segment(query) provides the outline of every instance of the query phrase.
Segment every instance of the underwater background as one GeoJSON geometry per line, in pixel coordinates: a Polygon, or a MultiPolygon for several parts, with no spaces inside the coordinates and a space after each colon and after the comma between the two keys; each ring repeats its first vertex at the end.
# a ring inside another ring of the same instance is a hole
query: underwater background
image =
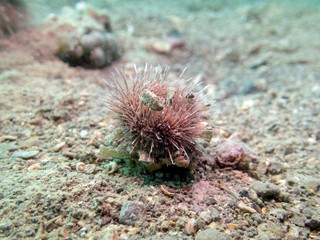
{"type": "Polygon", "coordinates": [[[150,0],[133,1],[44,1],[0,0],[0,239],[104,239],[108,240],[239,239],[320,239],[320,176],[320,0],[275,1],[223,0],[154,1],[150,0]]]}

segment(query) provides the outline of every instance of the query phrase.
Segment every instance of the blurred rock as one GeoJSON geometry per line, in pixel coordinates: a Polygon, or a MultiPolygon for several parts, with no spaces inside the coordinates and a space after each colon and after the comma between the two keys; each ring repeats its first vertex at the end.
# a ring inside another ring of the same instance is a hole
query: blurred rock
{"type": "Polygon", "coordinates": [[[121,209],[119,221],[119,223],[127,225],[132,225],[133,227],[138,220],[139,220],[142,213],[142,207],[137,203],[132,201],[128,201],[124,203],[121,209]]]}
{"type": "Polygon", "coordinates": [[[111,31],[110,18],[105,14],[99,14],[98,11],[90,7],[83,3],[80,7],[77,5],[76,9],[68,8],[64,10],[60,18],[51,23],[59,26],[56,34],[60,37],[59,47],[55,54],[63,61],[74,67],[79,66],[86,68],[103,68],[110,65],[120,57],[120,53],[117,39],[111,31]]]}
{"type": "Polygon", "coordinates": [[[195,237],[195,240],[206,240],[210,239],[221,240],[231,240],[232,238],[220,232],[217,229],[211,228],[204,230],[197,233],[195,237]]]}

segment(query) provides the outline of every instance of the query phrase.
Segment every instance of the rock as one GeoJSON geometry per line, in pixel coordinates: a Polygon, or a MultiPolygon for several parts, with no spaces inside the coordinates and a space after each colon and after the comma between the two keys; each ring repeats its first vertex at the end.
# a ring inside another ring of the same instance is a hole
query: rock
{"type": "Polygon", "coordinates": [[[249,170],[252,163],[256,163],[258,161],[257,160],[253,152],[244,142],[237,140],[232,139],[228,139],[217,146],[215,150],[214,154],[216,157],[217,163],[222,167],[232,167],[243,170],[249,170]]]}
{"type": "Polygon", "coordinates": [[[272,216],[276,218],[279,222],[282,222],[288,218],[288,212],[286,210],[282,209],[274,209],[270,211],[270,216],[272,216]]]}
{"type": "Polygon", "coordinates": [[[224,234],[213,228],[209,228],[209,229],[204,230],[197,233],[195,237],[195,240],[207,240],[211,239],[218,240],[231,240],[232,238],[224,234]]]}
{"type": "Polygon", "coordinates": [[[33,158],[39,154],[39,151],[37,150],[33,150],[35,151],[17,151],[12,154],[11,157],[16,157],[24,159],[28,159],[33,158]]]}
{"type": "Polygon", "coordinates": [[[196,221],[196,223],[195,223],[198,228],[198,229],[202,229],[206,227],[212,220],[211,214],[210,211],[202,211],[199,215],[199,216],[196,221]]]}
{"type": "Polygon", "coordinates": [[[86,164],[84,167],[84,172],[88,174],[90,174],[94,173],[95,169],[96,169],[96,165],[94,164],[86,164]]]}
{"type": "Polygon", "coordinates": [[[215,208],[211,208],[210,210],[212,221],[214,221],[215,222],[220,220],[220,215],[219,211],[215,208]]]}
{"type": "Polygon", "coordinates": [[[271,162],[269,166],[267,168],[267,173],[269,173],[273,175],[276,175],[282,173],[284,171],[284,167],[283,164],[282,164],[278,162],[271,162]]]}
{"type": "Polygon", "coordinates": [[[92,7],[83,6],[84,11],[77,8],[69,8],[68,12],[62,12],[61,17],[55,22],[51,22],[58,25],[57,35],[59,36],[59,46],[56,54],[62,61],[67,63],[71,66],[80,66],[86,68],[103,68],[110,65],[120,57],[119,45],[115,36],[111,31],[110,18],[104,14],[98,14],[92,7]],[[72,29],[72,31],[67,31],[64,29],[72,29]]]}
{"type": "Polygon", "coordinates": [[[308,236],[310,232],[307,228],[298,227],[293,225],[289,225],[289,230],[287,234],[286,235],[286,239],[291,240],[299,240],[297,239],[303,240],[308,239],[308,236]]]}
{"type": "Polygon", "coordinates": [[[0,143],[0,159],[3,158],[9,157],[8,156],[9,151],[15,150],[19,148],[17,146],[10,143],[0,143]]]}
{"type": "Polygon", "coordinates": [[[266,55],[264,56],[260,56],[262,57],[257,58],[252,61],[248,63],[248,67],[252,69],[256,69],[262,66],[267,65],[270,58],[270,56],[266,55]]]}
{"type": "Polygon", "coordinates": [[[167,54],[171,52],[172,50],[171,44],[164,40],[160,39],[151,39],[147,44],[146,48],[150,51],[152,51],[161,54],[167,54]]]}
{"type": "Polygon", "coordinates": [[[275,199],[279,199],[281,194],[280,188],[276,185],[271,183],[258,181],[255,181],[252,185],[252,189],[256,192],[259,197],[270,199],[271,198],[275,199]]]}
{"type": "Polygon", "coordinates": [[[300,213],[294,212],[293,216],[290,218],[290,222],[297,226],[302,227],[306,226],[305,225],[305,221],[306,219],[304,215],[300,213]]]}
{"type": "Polygon", "coordinates": [[[124,203],[121,209],[120,214],[119,223],[123,224],[128,225],[134,226],[137,221],[139,220],[142,213],[142,206],[137,203],[132,201],[128,201],[124,203]]]}
{"type": "Polygon", "coordinates": [[[320,230],[320,217],[319,215],[315,216],[315,215],[310,219],[309,219],[305,222],[305,226],[309,228],[313,231],[314,230],[320,230]]]}
{"type": "Polygon", "coordinates": [[[258,235],[256,238],[257,240],[261,240],[278,239],[283,239],[285,234],[284,234],[285,232],[281,225],[271,222],[267,222],[269,223],[263,223],[258,226],[258,235]]]}
{"type": "Polygon", "coordinates": [[[60,150],[66,146],[66,142],[62,142],[57,144],[53,147],[53,149],[52,150],[56,152],[60,151],[60,150]]]}

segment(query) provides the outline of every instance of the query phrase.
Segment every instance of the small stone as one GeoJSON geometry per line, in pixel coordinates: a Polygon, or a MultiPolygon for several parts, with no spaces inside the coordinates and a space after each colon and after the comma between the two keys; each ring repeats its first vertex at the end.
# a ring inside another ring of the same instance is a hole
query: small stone
{"type": "Polygon", "coordinates": [[[284,239],[285,232],[282,226],[278,224],[271,222],[267,222],[269,223],[263,223],[258,226],[258,235],[256,239],[284,239]]]}
{"type": "Polygon", "coordinates": [[[269,173],[273,175],[276,175],[281,173],[284,171],[284,167],[283,164],[282,164],[278,162],[271,162],[267,169],[267,173],[269,173]]]}
{"type": "Polygon", "coordinates": [[[210,205],[214,205],[217,204],[217,200],[213,197],[209,197],[208,196],[207,201],[210,205]]]}
{"type": "Polygon", "coordinates": [[[9,157],[8,156],[9,151],[16,150],[19,148],[17,146],[10,143],[0,143],[0,159],[3,158],[9,157]]]}
{"type": "Polygon", "coordinates": [[[229,229],[233,229],[231,228],[238,230],[239,228],[240,227],[236,224],[232,223],[228,223],[227,225],[226,223],[226,227],[229,229]]]}
{"type": "Polygon", "coordinates": [[[64,150],[62,153],[62,155],[71,159],[75,158],[76,156],[76,154],[67,150],[64,150]]]}
{"type": "Polygon", "coordinates": [[[204,230],[197,233],[195,237],[195,240],[206,240],[210,239],[219,240],[231,240],[232,238],[220,232],[217,229],[211,228],[204,230]]]}
{"type": "Polygon", "coordinates": [[[215,222],[220,220],[220,215],[219,211],[215,208],[211,208],[210,210],[212,221],[216,221],[215,222]]]}
{"type": "Polygon", "coordinates": [[[165,221],[163,222],[162,222],[161,226],[161,230],[164,231],[168,231],[170,226],[170,222],[169,221],[165,221]]]}
{"type": "Polygon", "coordinates": [[[272,216],[276,218],[279,222],[282,222],[287,219],[288,215],[288,212],[286,210],[282,209],[274,209],[270,211],[270,216],[272,216]]]}
{"type": "Polygon", "coordinates": [[[29,167],[28,166],[28,171],[33,171],[42,169],[41,168],[41,164],[39,163],[35,163],[37,164],[34,164],[29,167]]]}
{"type": "Polygon", "coordinates": [[[219,131],[220,136],[225,137],[223,138],[228,138],[230,136],[230,132],[228,132],[228,131],[224,129],[220,129],[220,133],[219,131]]]}
{"type": "Polygon", "coordinates": [[[199,218],[203,219],[206,223],[210,223],[212,220],[211,214],[210,211],[202,211],[201,213],[200,211],[199,218]]]}
{"type": "Polygon", "coordinates": [[[59,143],[53,147],[53,151],[57,152],[61,150],[65,145],[66,147],[66,142],[62,142],[60,143],[59,143]]]}
{"type": "Polygon", "coordinates": [[[96,165],[94,164],[86,164],[84,167],[84,172],[88,174],[94,173],[95,169],[96,169],[96,165]]]}
{"type": "Polygon", "coordinates": [[[284,151],[284,155],[288,155],[293,153],[294,151],[295,150],[291,147],[286,147],[284,151]]]}
{"type": "Polygon", "coordinates": [[[307,239],[310,232],[311,231],[306,228],[298,227],[293,225],[289,225],[289,231],[286,235],[286,239],[291,240],[303,239],[307,239]]]}
{"type": "Polygon", "coordinates": [[[119,223],[123,224],[128,225],[134,226],[137,221],[139,220],[142,213],[142,206],[137,203],[132,201],[128,201],[123,204],[123,205],[120,212],[119,223]]]}
{"type": "Polygon", "coordinates": [[[14,141],[18,139],[18,136],[12,135],[4,135],[0,138],[0,142],[5,141],[14,141]]]}
{"type": "Polygon", "coordinates": [[[208,211],[202,211],[199,215],[199,216],[196,221],[196,223],[195,223],[198,228],[198,229],[202,229],[206,227],[212,220],[211,213],[208,211]]]}
{"type": "Polygon", "coordinates": [[[81,138],[85,138],[87,136],[88,132],[87,130],[81,130],[79,135],[80,135],[81,138]]]}
{"type": "Polygon", "coordinates": [[[147,49],[154,52],[162,54],[166,54],[170,53],[172,49],[171,44],[164,40],[160,39],[152,39],[147,45],[147,49]]]}
{"type": "Polygon", "coordinates": [[[277,199],[280,197],[281,193],[280,188],[276,185],[271,183],[258,181],[256,181],[252,184],[252,188],[257,194],[257,195],[263,198],[273,198],[277,199]]]}
{"type": "Polygon", "coordinates": [[[311,230],[313,231],[316,230],[320,230],[320,217],[319,215],[317,216],[314,215],[312,218],[313,219],[310,219],[306,220],[305,225],[307,227],[311,230]]]}
{"type": "Polygon", "coordinates": [[[39,151],[37,150],[33,151],[17,151],[12,154],[11,157],[16,157],[24,159],[28,159],[36,157],[39,153],[39,151]]]}

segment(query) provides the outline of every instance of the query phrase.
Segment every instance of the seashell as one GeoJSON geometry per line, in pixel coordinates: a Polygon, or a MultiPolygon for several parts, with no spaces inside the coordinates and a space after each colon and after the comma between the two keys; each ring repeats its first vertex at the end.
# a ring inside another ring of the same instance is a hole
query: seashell
{"type": "Polygon", "coordinates": [[[40,170],[41,166],[40,163],[36,163],[34,164],[29,167],[28,166],[28,171],[40,170]]]}
{"type": "Polygon", "coordinates": [[[107,167],[105,167],[108,173],[108,174],[112,174],[118,171],[118,166],[116,162],[110,162],[105,166],[107,167]]]}
{"type": "Polygon", "coordinates": [[[82,162],[78,162],[76,165],[76,171],[83,173],[85,169],[85,164],[82,162]]]}
{"type": "Polygon", "coordinates": [[[167,188],[163,185],[161,185],[160,188],[161,191],[166,195],[170,197],[174,197],[172,196],[176,195],[167,188]]]}
{"type": "Polygon", "coordinates": [[[142,95],[141,100],[144,105],[152,109],[157,111],[161,111],[163,108],[162,104],[160,103],[158,97],[152,92],[147,89],[144,89],[142,93],[142,95]]]}

